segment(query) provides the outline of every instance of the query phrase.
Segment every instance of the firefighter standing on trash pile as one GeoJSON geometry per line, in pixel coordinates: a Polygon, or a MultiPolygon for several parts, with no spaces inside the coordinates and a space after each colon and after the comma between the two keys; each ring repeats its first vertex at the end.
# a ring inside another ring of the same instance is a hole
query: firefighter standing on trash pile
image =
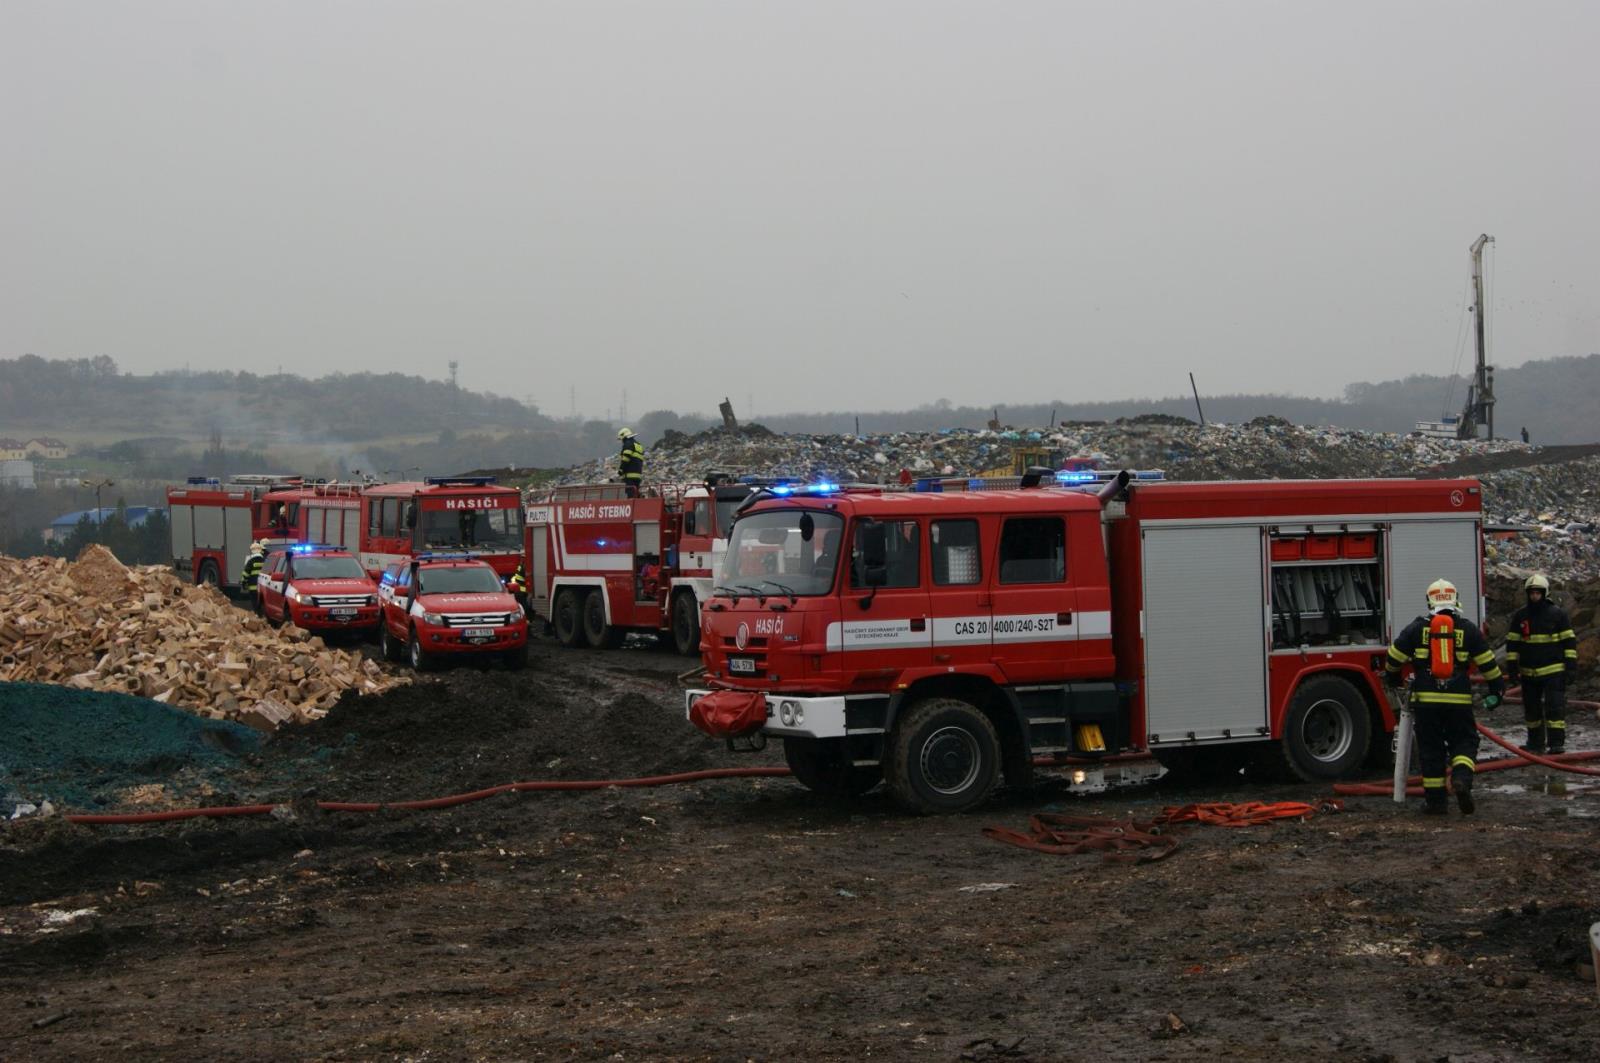
{"type": "Polygon", "coordinates": [[[1427,588],[1429,614],[1410,623],[1389,647],[1385,666],[1387,680],[1392,687],[1402,686],[1402,667],[1412,665],[1410,700],[1420,760],[1426,813],[1438,815],[1448,810],[1445,786],[1447,769],[1461,812],[1470,815],[1475,809],[1472,789],[1479,739],[1473,716],[1473,699],[1469,671],[1474,664],[1490,687],[1483,706],[1492,711],[1504,697],[1505,682],[1493,653],[1478,626],[1461,614],[1455,586],[1442,578],[1427,588]]]}
{"type": "Polygon", "coordinates": [[[624,427],[617,433],[621,444],[619,459],[619,473],[627,489],[627,497],[638,497],[642,481],[645,452],[643,445],[638,440],[631,428],[624,427]]]}
{"type": "Polygon", "coordinates": [[[1565,749],[1566,682],[1577,667],[1576,637],[1567,613],[1549,600],[1549,580],[1538,572],[1526,579],[1524,586],[1527,603],[1511,615],[1506,636],[1506,673],[1513,680],[1520,678],[1528,738],[1523,748],[1533,753],[1562,753],[1565,749]]]}
{"type": "Polygon", "coordinates": [[[261,541],[253,541],[250,547],[250,552],[244,564],[241,575],[241,591],[246,594],[252,594],[256,592],[260,573],[263,567],[265,558],[265,547],[261,541]]]}

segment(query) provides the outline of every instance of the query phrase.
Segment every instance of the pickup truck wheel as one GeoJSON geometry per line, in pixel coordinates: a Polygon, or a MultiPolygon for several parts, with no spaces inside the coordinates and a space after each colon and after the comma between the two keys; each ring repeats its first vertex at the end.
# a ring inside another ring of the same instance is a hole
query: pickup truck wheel
{"type": "Polygon", "coordinates": [[[696,598],[692,592],[684,591],[674,596],[671,613],[671,623],[673,644],[680,655],[689,656],[698,656],[700,640],[699,612],[696,598]]]}
{"type": "Polygon", "coordinates": [[[832,799],[850,798],[862,795],[874,789],[884,776],[880,766],[856,766],[851,763],[842,740],[831,740],[807,738],[784,738],[783,743],[786,762],[797,781],[819,796],[832,799]]]}
{"type": "Polygon", "coordinates": [[[584,637],[590,647],[596,649],[614,649],[620,646],[625,635],[624,630],[606,623],[604,594],[604,590],[595,590],[588,594],[584,603],[582,616],[584,637]]]}
{"type": "Polygon", "coordinates": [[[974,705],[954,698],[934,698],[914,704],[902,714],[893,727],[886,775],[891,796],[903,807],[917,813],[958,813],[975,807],[989,795],[999,775],[1001,756],[1000,740],[992,722],[974,705]]]}
{"type": "Polygon", "coordinates": [[[1340,778],[1358,769],[1366,757],[1371,739],[1371,722],[1366,701],[1351,683],[1341,678],[1326,675],[1310,678],[1299,685],[1284,719],[1282,743],[1283,757],[1290,771],[1303,781],[1317,782],[1340,778]]]}
{"type": "Polygon", "coordinates": [[[557,640],[563,647],[574,648],[584,645],[582,618],[584,602],[588,595],[585,591],[563,589],[557,593],[554,601],[552,623],[557,640]]]}
{"type": "Polygon", "coordinates": [[[419,672],[431,670],[434,662],[433,656],[425,651],[414,628],[410,635],[408,643],[408,660],[412,668],[419,672]]]}
{"type": "Polygon", "coordinates": [[[197,583],[215,588],[220,588],[221,582],[219,569],[214,559],[207,559],[202,562],[197,574],[197,583]]]}
{"type": "Polygon", "coordinates": [[[381,656],[385,661],[398,662],[402,657],[401,647],[394,638],[387,627],[387,623],[380,620],[379,629],[379,643],[381,656]]]}

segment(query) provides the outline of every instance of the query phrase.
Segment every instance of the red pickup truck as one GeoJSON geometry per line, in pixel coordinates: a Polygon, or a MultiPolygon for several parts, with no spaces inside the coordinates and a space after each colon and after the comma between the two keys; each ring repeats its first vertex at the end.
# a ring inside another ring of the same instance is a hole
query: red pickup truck
{"type": "Polygon", "coordinates": [[[416,670],[427,670],[449,657],[497,655],[512,669],[524,667],[528,654],[528,624],[525,612],[488,563],[470,554],[423,554],[390,564],[383,572],[377,590],[381,608],[380,641],[386,659],[406,659],[416,670]]]}
{"type": "Polygon", "coordinates": [[[302,544],[277,549],[268,555],[258,580],[257,610],[269,621],[287,623],[321,634],[355,630],[368,635],[376,628],[379,618],[377,588],[354,555],[345,548],[320,544],[302,544]]]}

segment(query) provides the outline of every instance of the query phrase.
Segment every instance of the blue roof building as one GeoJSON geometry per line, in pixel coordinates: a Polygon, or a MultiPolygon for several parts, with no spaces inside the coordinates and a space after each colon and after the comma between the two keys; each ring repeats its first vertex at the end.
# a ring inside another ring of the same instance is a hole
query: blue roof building
{"type": "MultiPolygon", "coordinates": [[[[81,521],[86,518],[93,524],[99,524],[117,513],[116,507],[104,507],[98,510],[90,509],[70,512],[54,519],[41,535],[47,542],[68,537],[81,521]]],[[[129,506],[124,510],[129,528],[141,527],[153,514],[165,514],[163,507],[129,506]]]]}

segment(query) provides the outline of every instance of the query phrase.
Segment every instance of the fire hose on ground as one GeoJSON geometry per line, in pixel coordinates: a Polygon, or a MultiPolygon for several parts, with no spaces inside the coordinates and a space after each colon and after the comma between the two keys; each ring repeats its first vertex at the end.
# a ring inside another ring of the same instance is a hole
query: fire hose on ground
{"type": "MultiPolygon", "coordinates": [[[[1600,759],[1600,751],[1585,751],[1547,755],[1540,755],[1516,746],[1483,724],[1475,722],[1476,730],[1491,741],[1513,754],[1511,758],[1497,758],[1476,763],[1475,774],[1527,767],[1535,765],[1581,775],[1600,776],[1600,769],[1581,767],[1580,762],[1600,759]]],[[[1403,801],[1406,796],[1422,796],[1421,776],[1407,776],[1405,772],[1410,762],[1412,743],[1412,716],[1408,708],[1402,706],[1398,712],[1395,773],[1392,785],[1373,783],[1347,783],[1334,785],[1335,793],[1346,796],[1378,796],[1391,795],[1396,802],[1403,801]]],[[[1600,711],[1600,703],[1580,700],[1568,700],[1568,709],[1600,711]]],[[[1520,702],[1520,688],[1514,688],[1505,695],[1504,703],[1520,702]]]]}
{"type": "MultiPolygon", "coordinates": [[[[771,778],[792,776],[790,769],[776,766],[721,768],[633,778],[590,780],[551,780],[512,782],[463,793],[428,799],[385,802],[315,801],[320,811],[371,813],[390,811],[425,811],[449,808],[510,793],[595,791],[610,788],[641,788],[740,778],[771,778]]],[[[63,817],[69,822],[87,825],[125,825],[169,822],[200,818],[220,818],[269,815],[280,806],[275,803],[178,809],[141,813],[69,814],[63,817]]],[[[1145,754],[1121,754],[1105,757],[1068,757],[1040,756],[1033,758],[1036,766],[1098,765],[1150,759],[1145,754]]]]}

